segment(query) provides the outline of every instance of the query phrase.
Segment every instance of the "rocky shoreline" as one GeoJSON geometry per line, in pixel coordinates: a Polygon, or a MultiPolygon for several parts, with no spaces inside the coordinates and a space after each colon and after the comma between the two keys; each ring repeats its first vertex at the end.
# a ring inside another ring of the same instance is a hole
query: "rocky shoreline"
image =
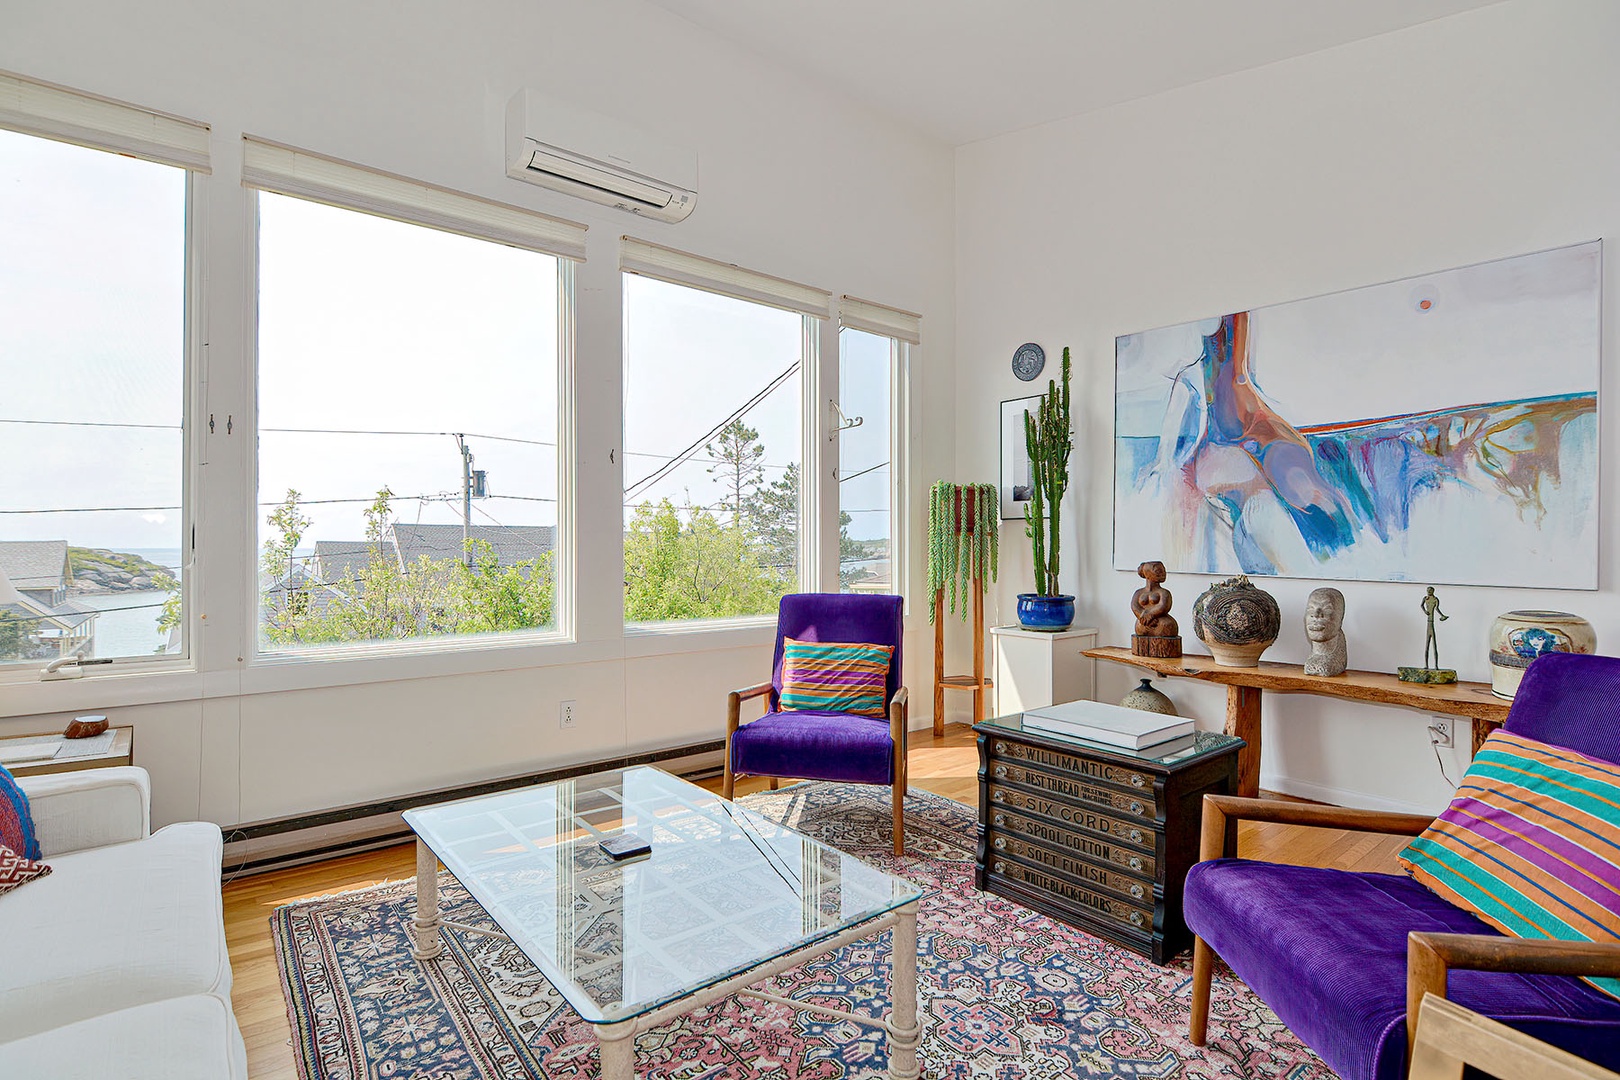
{"type": "Polygon", "coordinates": [[[168,570],[137,555],[104,549],[69,547],[69,561],[72,577],[70,592],[74,595],[97,595],[166,589],[173,581],[173,576],[168,570]]]}

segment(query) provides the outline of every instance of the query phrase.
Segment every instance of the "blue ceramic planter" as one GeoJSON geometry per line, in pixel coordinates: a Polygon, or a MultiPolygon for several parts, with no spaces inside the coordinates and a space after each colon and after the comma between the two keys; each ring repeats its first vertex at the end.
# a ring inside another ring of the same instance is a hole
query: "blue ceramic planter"
{"type": "Polygon", "coordinates": [[[1017,596],[1017,616],[1020,624],[1025,630],[1055,632],[1067,630],[1073,623],[1075,611],[1075,598],[1071,595],[1047,596],[1031,593],[1024,593],[1017,596]]]}

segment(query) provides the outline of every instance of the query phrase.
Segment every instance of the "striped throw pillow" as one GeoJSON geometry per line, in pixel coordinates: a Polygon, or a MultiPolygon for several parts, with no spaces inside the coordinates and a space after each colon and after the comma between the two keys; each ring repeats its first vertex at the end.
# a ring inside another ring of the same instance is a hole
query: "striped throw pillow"
{"type": "Polygon", "coordinates": [[[842,712],[878,717],[886,715],[886,684],[893,651],[893,646],[859,643],[808,642],[787,637],[784,641],[782,680],[779,702],[781,711],[812,710],[842,712]]]}
{"type": "MultiPolygon", "coordinates": [[[[1450,807],[1400,854],[1401,862],[1415,879],[1455,905],[1471,911],[1503,932],[1517,937],[1579,941],[1620,942],[1620,766],[1552,745],[1498,731],[1489,736],[1466,773],[1450,807]]],[[[1589,983],[1620,999],[1620,978],[1588,978],[1589,983]]]]}

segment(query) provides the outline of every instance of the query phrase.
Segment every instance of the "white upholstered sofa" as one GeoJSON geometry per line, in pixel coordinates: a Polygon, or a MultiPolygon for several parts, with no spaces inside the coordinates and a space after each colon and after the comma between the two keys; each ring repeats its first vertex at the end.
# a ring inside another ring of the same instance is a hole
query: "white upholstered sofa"
{"type": "Polygon", "coordinates": [[[245,1049],[230,1004],[231,975],[223,926],[220,876],[222,841],[220,830],[211,823],[187,822],[150,832],[148,776],[143,768],[123,767],[23,778],[49,874],[0,896],[0,1075],[35,1080],[246,1080],[245,1049]]]}

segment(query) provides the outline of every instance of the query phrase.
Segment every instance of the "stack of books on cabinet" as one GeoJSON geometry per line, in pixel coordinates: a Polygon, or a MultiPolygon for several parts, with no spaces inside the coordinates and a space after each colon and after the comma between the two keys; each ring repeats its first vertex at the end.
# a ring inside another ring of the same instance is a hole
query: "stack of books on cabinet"
{"type": "Polygon", "coordinates": [[[1190,735],[1196,730],[1192,721],[1088,700],[1079,700],[1027,710],[1023,714],[1024,729],[1081,739],[1107,746],[1138,750],[1190,735]]]}

